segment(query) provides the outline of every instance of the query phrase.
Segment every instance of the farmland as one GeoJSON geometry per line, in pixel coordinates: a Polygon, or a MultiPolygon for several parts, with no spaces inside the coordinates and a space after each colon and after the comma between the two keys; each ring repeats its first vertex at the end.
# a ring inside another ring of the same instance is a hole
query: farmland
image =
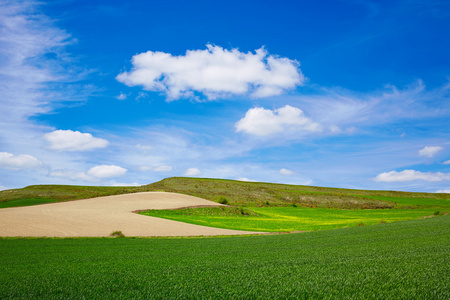
{"type": "Polygon", "coordinates": [[[176,210],[151,210],[140,212],[141,214],[199,225],[230,229],[252,231],[280,232],[301,231],[323,230],[388,223],[407,220],[412,220],[420,218],[433,216],[436,214],[447,214],[447,211],[438,211],[434,208],[410,209],[345,210],[322,208],[286,207],[273,207],[243,208],[210,207],[206,208],[188,208],[176,210]]]}
{"type": "Polygon", "coordinates": [[[5,299],[59,299],[63,298],[110,299],[138,298],[143,299],[170,298],[208,298],[227,299],[231,298],[252,299],[256,298],[337,299],[450,299],[448,256],[450,248],[450,216],[439,216],[434,218],[361,227],[294,234],[209,238],[90,238],[68,239],[20,239],[8,238],[0,239],[0,298],[5,299]]]}

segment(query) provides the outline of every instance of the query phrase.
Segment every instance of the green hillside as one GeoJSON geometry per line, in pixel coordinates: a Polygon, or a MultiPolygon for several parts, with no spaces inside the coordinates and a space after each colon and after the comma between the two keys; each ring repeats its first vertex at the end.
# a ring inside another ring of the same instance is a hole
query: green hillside
{"type": "Polygon", "coordinates": [[[236,181],[232,180],[174,177],[162,180],[158,182],[138,187],[111,187],[52,185],[34,185],[19,189],[0,191],[0,208],[18,206],[83,199],[102,196],[149,191],[160,191],[175,192],[200,197],[217,202],[225,200],[231,205],[253,207],[276,206],[286,206],[290,205],[315,208],[362,209],[376,209],[400,207],[409,208],[425,207],[432,208],[450,207],[450,194],[418,193],[387,191],[378,191],[343,189],[296,185],[236,181]]]}

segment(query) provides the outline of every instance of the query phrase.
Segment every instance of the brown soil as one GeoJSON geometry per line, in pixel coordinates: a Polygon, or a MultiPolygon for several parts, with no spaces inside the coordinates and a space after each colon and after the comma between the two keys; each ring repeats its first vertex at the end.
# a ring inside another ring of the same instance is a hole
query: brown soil
{"type": "Polygon", "coordinates": [[[250,232],[215,228],[196,225],[136,214],[135,211],[151,209],[173,209],[196,206],[221,206],[221,204],[195,197],[173,193],[159,192],[145,192],[139,193],[111,196],[31,206],[0,209],[0,236],[7,237],[106,237],[115,231],[121,231],[126,236],[193,236],[254,234],[257,232],[250,232]]]}

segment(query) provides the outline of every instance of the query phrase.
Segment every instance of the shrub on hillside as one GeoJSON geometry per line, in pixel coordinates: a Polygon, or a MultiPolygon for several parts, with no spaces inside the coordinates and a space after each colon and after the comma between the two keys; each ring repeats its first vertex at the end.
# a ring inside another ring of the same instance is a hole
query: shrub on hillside
{"type": "Polygon", "coordinates": [[[219,198],[219,202],[220,204],[224,204],[225,205],[229,203],[227,198],[223,196],[220,196],[219,198]]]}

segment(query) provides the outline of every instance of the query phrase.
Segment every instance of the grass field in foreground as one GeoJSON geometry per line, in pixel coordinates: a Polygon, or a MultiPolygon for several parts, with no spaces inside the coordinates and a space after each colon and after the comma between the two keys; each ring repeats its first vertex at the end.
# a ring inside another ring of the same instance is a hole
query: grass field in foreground
{"type": "Polygon", "coordinates": [[[0,239],[0,299],[157,299],[168,298],[192,299],[196,298],[223,299],[441,299],[450,299],[450,272],[448,256],[450,249],[450,216],[362,227],[284,235],[178,239],[91,238],[69,239],[0,239]]]}
{"type": "Polygon", "coordinates": [[[200,225],[229,229],[252,231],[283,232],[290,231],[307,231],[332,229],[393,222],[397,221],[412,220],[417,219],[421,217],[434,215],[436,209],[389,209],[367,210],[346,210],[319,208],[287,207],[272,207],[250,208],[226,207],[209,207],[205,208],[190,208],[175,210],[151,210],[139,212],[140,214],[200,225]]]}

